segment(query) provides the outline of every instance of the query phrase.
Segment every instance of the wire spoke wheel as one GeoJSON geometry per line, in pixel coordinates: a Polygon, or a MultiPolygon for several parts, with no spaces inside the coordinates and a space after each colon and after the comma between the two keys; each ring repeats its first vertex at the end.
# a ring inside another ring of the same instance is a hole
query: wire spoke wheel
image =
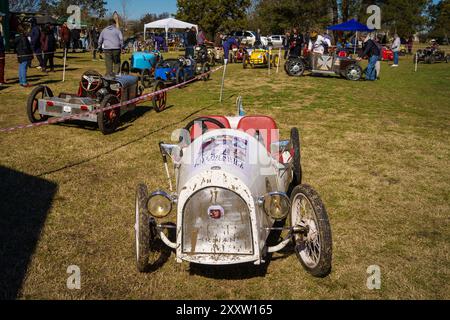
{"type": "Polygon", "coordinates": [[[332,250],[332,245],[331,230],[326,211],[318,193],[311,187],[307,185],[300,185],[294,188],[291,197],[292,204],[291,211],[291,222],[292,226],[304,226],[306,231],[302,233],[295,234],[293,238],[295,251],[298,258],[303,267],[314,276],[319,277],[327,276],[331,272],[332,250]]]}
{"type": "MultiPolygon", "coordinates": [[[[166,108],[167,104],[167,92],[162,92],[152,97],[152,101],[153,107],[156,112],[160,112],[162,111],[166,108]]],[[[154,92],[156,92],[165,89],[165,85],[163,81],[158,81],[154,88],[154,92]]]]}
{"type": "MultiPolygon", "coordinates": [[[[112,133],[116,130],[119,125],[120,121],[120,107],[116,107],[116,108],[103,111],[99,112],[97,120],[99,128],[103,134],[107,135],[112,133]]],[[[111,106],[119,103],[119,99],[113,95],[107,95],[102,101],[101,108],[107,108],[111,106]]]]}

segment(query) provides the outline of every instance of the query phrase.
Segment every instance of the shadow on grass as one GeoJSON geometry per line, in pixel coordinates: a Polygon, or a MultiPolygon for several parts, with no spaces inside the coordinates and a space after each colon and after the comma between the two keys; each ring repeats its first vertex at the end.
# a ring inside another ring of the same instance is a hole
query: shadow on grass
{"type": "Polygon", "coordinates": [[[18,298],[27,271],[28,265],[35,250],[43,227],[57,189],[57,185],[52,182],[32,176],[1,166],[0,168],[0,211],[0,300],[7,299],[9,300],[18,298]]]}
{"type": "MultiPolygon", "coordinates": [[[[94,156],[77,162],[72,163],[56,169],[41,173],[36,176],[40,177],[55,173],[69,169],[89,162],[97,159],[103,156],[108,155],[130,145],[138,142],[157,133],[167,129],[175,125],[178,125],[185,122],[191,117],[197,114],[210,108],[216,104],[215,102],[207,106],[199,109],[191,113],[180,120],[170,123],[162,127],[149,131],[149,132],[129,141],[102,153],[100,153],[94,156]]],[[[138,106],[141,108],[145,108],[146,107],[138,106]]],[[[234,96],[233,93],[230,98],[234,96]]]]}

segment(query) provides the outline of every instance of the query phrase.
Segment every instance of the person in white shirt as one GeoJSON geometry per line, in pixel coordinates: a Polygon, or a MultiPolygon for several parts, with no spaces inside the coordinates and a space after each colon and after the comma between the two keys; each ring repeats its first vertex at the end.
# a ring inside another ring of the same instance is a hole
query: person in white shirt
{"type": "Polygon", "coordinates": [[[325,37],[322,35],[316,33],[318,32],[312,32],[309,42],[308,47],[308,51],[313,52],[311,53],[323,54],[327,52],[329,47],[331,46],[331,42],[329,38],[330,37],[325,37]]]}
{"type": "Polygon", "coordinates": [[[394,64],[390,67],[398,67],[399,59],[399,54],[401,43],[401,41],[397,33],[394,36],[394,40],[391,46],[391,50],[393,51],[394,55],[394,64]]]}

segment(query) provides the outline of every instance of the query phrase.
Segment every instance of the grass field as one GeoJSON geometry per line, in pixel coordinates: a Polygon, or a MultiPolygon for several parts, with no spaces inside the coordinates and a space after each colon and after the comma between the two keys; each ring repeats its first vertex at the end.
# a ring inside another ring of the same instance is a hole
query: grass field
{"type": "MultiPolygon", "coordinates": [[[[148,102],[139,107],[134,117],[129,116],[119,132],[105,137],[95,127],[61,124],[0,134],[0,270],[0,298],[49,299],[366,299],[450,299],[450,64],[421,65],[415,74],[411,57],[403,57],[395,70],[382,63],[381,80],[376,82],[353,82],[331,77],[314,77],[290,78],[282,71],[268,75],[267,70],[243,70],[241,64],[231,65],[228,70],[223,103],[218,103],[221,73],[213,74],[210,81],[197,83],[169,92],[169,110],[156,114],[148,102]],[[277,254],[263,268],[250,265],[222,268],[175,263],[173,253],[161,268],[152,274],[138,274],[134,261],[134,196],[137,183],[146,182],[151,190],[167,186],[157,144],[160,140],[170,141],[170,133],[198,115],[211,114],[234,115],[235,99],[243,95],[246,114],[266,114],[274,117],[286,138],[292,126],[297,126],[301,134],[305,182],[314,186],[322,196],[330,218],[333,236],[333,271],[329,277],[322,279],[313,278],[303,270],[294,254],[289,251],[277,254]],[[367,268],[371,265],[381,266],[381,289],[371,291],[366,288],[367,268]],[[75,264],[81,268],[81,290],[67,290],[67,267],[75,264]]],[[[88,54],[75,54],[70,57],[66,82],[62,84],[62,70],[46,76],[35,70],[30,71],[31,84],[48,84],[55,93],[75,91],[82,71],[94,69],[104,72],[103,62],[92,62],[88,54]]],[[[26,98],[33,88],[23,89],[16,83],[0,89],[0,128],[27,123],[26,98]]],[[[15,57],[7,57],[7,79],[17,79],[15,57]]]]}

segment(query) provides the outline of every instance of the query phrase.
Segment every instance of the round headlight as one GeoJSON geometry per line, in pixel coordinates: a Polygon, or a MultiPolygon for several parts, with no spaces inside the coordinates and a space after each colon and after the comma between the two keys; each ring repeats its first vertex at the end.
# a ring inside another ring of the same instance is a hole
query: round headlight
{"type": "Polygon", "coordinates": [[[162,218],[166,216],[171,212],[172,208],[172,199],[166,193],[162,192],[156,192],[151,195],[150,196],[147,205],[148,210],[150,214],[156,218],[162,218]]]}
{"type": "Polygon", "coordinates": [[[263,207],[265,212],[271,217],[276,220],[281,220],[287,217],[289,213],[290,209],[290,201],[286,194],[280,193],[271,193],[264,197],[263,207]]]}

